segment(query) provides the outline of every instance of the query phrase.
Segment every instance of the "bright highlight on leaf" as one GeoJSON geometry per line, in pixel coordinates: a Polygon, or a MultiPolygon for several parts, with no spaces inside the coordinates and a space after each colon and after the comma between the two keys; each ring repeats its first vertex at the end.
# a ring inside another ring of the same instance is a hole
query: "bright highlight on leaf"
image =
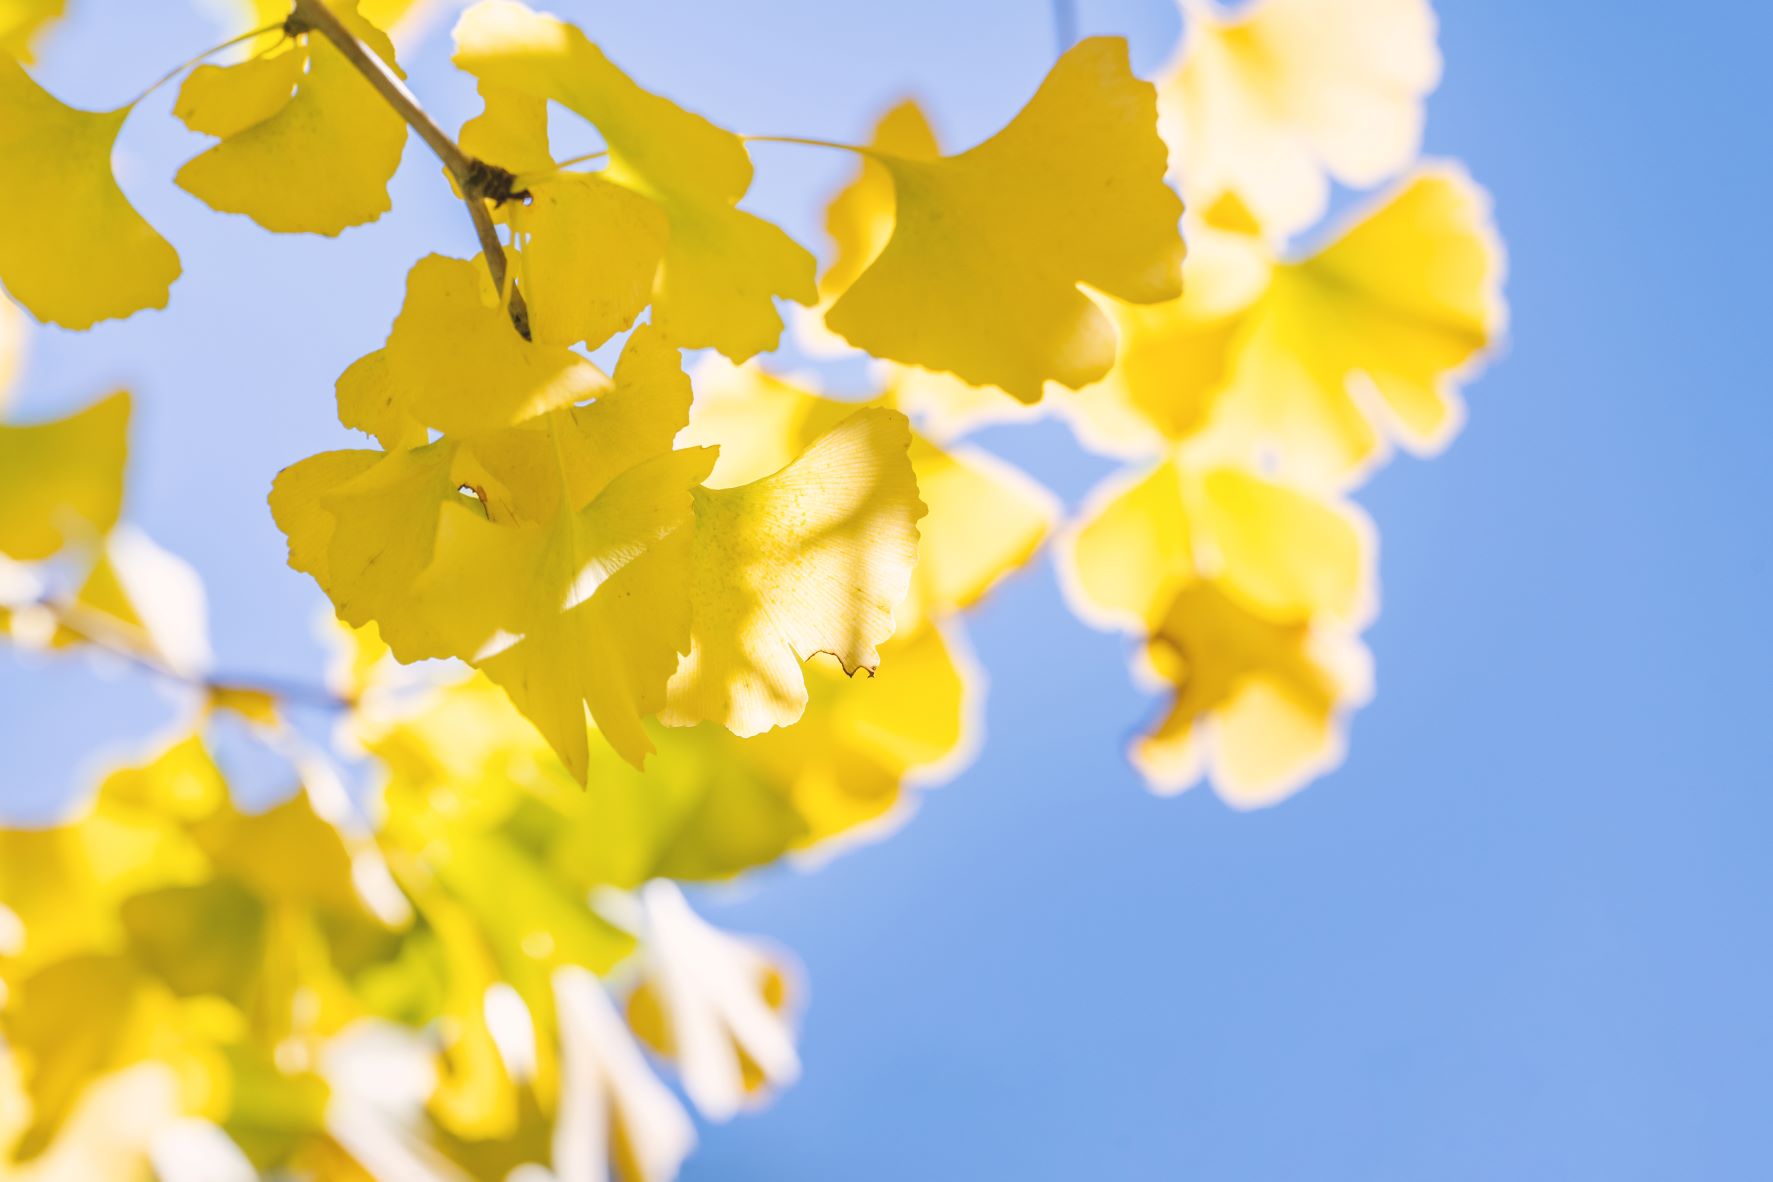
{"type": "Polygon", "coordinates": [[[126,317],[145,308],[163,308],[180,269],[177,253],[131,206],[113,176],[110,154],[130,108],[94,113],[68,107],[37,85],[13,58],[0,53],[0,285],[39,320],[81,330],[103,320],[126,317]]]}
{"type": "Polygon", "coordinates": [[[860,349],[887,359],[955,373],[975,385],[997,385],[1025,402],[1037,402],[1048,379],[1076,389],[1106,374],[1115,354],[1113,328],[1079,284],[1140,304],[1178,297],[1183,246],[1177,226],[1182,204],[1163,182],[1166,152],[1156,134],[1153,89],[1131,74],[1124,40],[1094,37],[1068,51],[1018,117],[991,139],[958,156],[933,159],[873,153],[893,178],[896,206],[893,234],[881,252],[837,301],[826,317],[830,327],[860,349]]]}
{"type": "Polygon", "coordinates": [[[1227,192],[1239,195],[1267,231],[1281,239],[1319,219],[1328,204],[1327,175],[1353,187],[1371,187],[1402,170],[1417,153],[1422,133],[1424,99],[1440,80],[1441,59],[1435,43],[1436,21],[1427,0],[1263,0],[1228,14],[1213,0],[1182,0],[1185,39],[1177,65],[1159,85],[1166,134],[1175,152],[1171,164],[1192,203],[1209,204],[1227,192]]]}
{"type": "MultiPolygon", "coordinates": [[[[406,126],[335,47],[315,33],[276,45],[261,56],[231,66],[202,65],[192,72],[181,90],[174,112],[193,130],[219,137],[223,141],[183,165],[176,177],[178,184],[218,211],[245,214],[269,231],[337,235],[347,228],[376,220],[391,207],[386,187],[399,164],[407,136],[406,126]]],[[[369,49],[392,66],[395,49],[382,32],[358,15],[350,0],[339,0],[332,7],[369,49]]]]}
{"type": "MultiPolygon", "coordinates": [[[[740,138],[636,85],[576,28],[510,0],[483,0],[464,14],[456,29],[456,65],[502,91],[557,102],[593,124],[608,145],[608,165],[599,176],[644,197],[661,211],[668,226],[653,293],[655,325],[686,348],[709,346],[738,361],[775,347],[782,325],[772,303],[777,295],[810,305],[816,298],[813,258],[777,228],[735,206],[750,187],[753,167],[740,138]]],[[[570,339],[589,326],[600,332],[606,320],[632,319],[632,288],[660,244],[656,220],[602,188],[569,177],[536,181],[541,207],[534,218],[519,215],[544,286],[559,291],[562,277],[593,255],[614,255],[608,278],[594,270],[579,279],[582,285],[608,284],[604,291],[558,301],[556,332],[570,339]],[[567,218],[576,212],[600,212],[629,230],[623,237],[587,224],[568,226],[567,218]],[[546,196],[554,185],[567,185],[567,193],[546,196]]]]}
{"type": "MultiPolygon", "coordinates": [[[[915,632],[929,619],[946,617],[975,605],[1000,580],[1026,564],[1043,543],[1060,515],[1056,499],[1027,475],[984,451],[966,447],[945,450],[914,432],[909,451],[919,495],[929,512],[919,523],[920,544],[909,596],[895,613],[896,636],[915,632]]],[[[752,366],[736,367],[710,361],[696,371],[697,399],[684,441],[719,447],[721,453],[710,482],[721,487],[759,479],[789,464],[808,444],[859,408],[858,404],[820,396],[752,366]]],[[[892,404],[897,389],[867,405],[892,404]]]]}
{"type": "Polygon", "coordinates": [[[906,594],[917,553],[917,521],[925,514],[908,456],[910,428],[897,411],[861,409],[814,442],[797,460],[773,475],[741,487],[697,492],[691,599],[694,622],[691,649],[672,680],[665,721],[678,726],[713,720],[743,737],[797,721],[808,702],[801,664],[820,651],[832,654],[848,673],[879,668],[878,645],[893,634],[893,610],[906,594]]]}

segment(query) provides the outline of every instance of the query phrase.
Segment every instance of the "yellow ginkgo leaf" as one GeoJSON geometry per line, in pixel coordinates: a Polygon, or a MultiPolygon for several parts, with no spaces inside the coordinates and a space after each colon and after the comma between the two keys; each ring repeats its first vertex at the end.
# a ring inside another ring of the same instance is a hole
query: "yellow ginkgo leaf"
{"type": "Polygon", "coordinates": [[[96,543],[117,521],[122,499],[130,405],[129,395],[121,391],[63,419],[36,424],[0,425],[0,471],[6,475],[0,485],[0,554],[26,562],[49,558],[71,542],[96,543]]]}
{"type": "Polygon", "coordinates": [[[310,57],[299,39],[285,38],[245,61],[225,66],[202,64],[193,69],[184,82],[174,103],[174,113],[191,131],[221,139],[230,138],[273,117],[290,103],[306,72],[310,57]]]}
{"type": "Polygon", "coordinates": [[[714,720],[741,736],[797,721],[808,702],[802,663],[818,652],[829,652],[851,673],[878,668],[877,645],[893,633],[893,611],[906,594],[917,553],[917,522],[925,513],[908,456],[910,430],[902,414],[868,408],[852,415],[812,444],[797,460],[773,475],[735,489],[698,489],[691,597],[694,625],[691,650],[671,681],[669,709],[661,716],[671,726],[714,720]]]}
{"type": "Polygon", "coordinates": [[[706,477],[713,455],[698,449],[668,454],[638,466],[611,483],[584,511],[561,515],[554,528],[496,526],[459,509],[446,520],[437,579],[449,579],[457,569],[472,573],[488,560],[510,559],[494,569],[513,582],[514,603],[499,610],[499,633],[519,638],[508,647],[488,654],[470,654],[550,742],[581,784],[588,775],[587,707],[599,731],[622,756],[638,766],[654,748],[641,723],[666,705],[666,685],[690,639],[691,489],[706,477]]]}
{"type": "Polygon", "coordinates": [[[1430,0],[1260,0],[1228,15],[1212,0],[1183,0],[1185,39],[1178,61],[1159,86],[1166,135],[1176,153],[1172,161],[1190,200],[1205,203],[1228,191],[1240,195],[1269,233],[1281,238],[1316,221],[1328,202],[1327,174],[1356,187],[1371,187],[1404,168],[1416,154],[1422,135],[1424,97],[1438,83],[1441,67],[1430,0]]]}
{"type": "MultiPolygon", "coordinates": [[[[863,155],[853,180],[833,198],[826,211],[825,226],[834,248],[834,256],[820,279],[821,295],[833,299],[849,287],[882,251],[893,234],[896,205],[894,179],[886,164],[871,154],[863,155]]],[[[940,155],[937,138],[919,103],[907,99],[884,113],[875,126],[868,146],[875,152],[913,160],[932,160],[940,155]]]]}
{"type": "Polygon", "coordinates": [[[30,61],[34,41],[51,25],[63,15],[67,0],[0,0],[0,55],[9,55],[22,61],[30,61]]]}
{"type": "Polygon", "coordinates": [[[1061,547],[1061,572],[1071,602],[1080,615],[1097,626],[1139,632],[1156,627],[1182,584],[1209,577],[1256,610],[1288,615],[1308,615],[1355,628],[1369,622],[1375,604],[1375,533],[1369,520],[1349,503],[1325,501],[1312,494],[1232,466],[1196,468],[1168,461],[1129,481],[1115,480],[1098,492],[1061,547]]]}
{"type": "Polygon", "coordinates": [[[1109,306],[1121,340],[1116,363],[1105,379],[1056,404],[1091,450],[1128,458],[1155,456],[1210,429],[1230,380],[1248,311],[1266,292],[1275,266],[1271,247],[1257,236],[1220,228],[1209,213],[1186,223],[1190,250],[1185,294],[1177,301],[1141,307],[1116,301],[1109,306]]]}
{"type": "Polygon", "coordinates": [[[482,262],[431,255],[419,261],[409,273],[405,303],[382,352],[386,393],[417,423],[453,435],[469,435],[509,426],[570,404],[587,401],[608,387],[608,379],[591,363],[564,348],[526,341],[514,327],[482,262]]]}
{"type": "MultiPolygon", "coordinates": [[[[644,195],[663,211],[670,230],[654,292],[654,322],[681,346],[715,348],[737,361],[775,347],[782,325],[772,301],[778,295],[809,304],[816,299],[813,258],[773,225],[735,207],[751,185],[752,165],[740,138],[634,84],[579,29],[510,0],[483,0],[464,14],[456,29],[456,65],[499,88],[557,102],[594,124],[608,146],[608,166],[600,176],[644,195]]],[[[633,242],[615,242],[602,235],[570,238],[562,243],[568,254],[595,248],[617,250],[620,278],[615,290],[626,293],[645,262],[642,246],[653,241],[637,214],[624,208],[627,224],[648,234],[633,242]]],[[[561,331],[576,332],[578,325],[569,319],[561,331]]],[[[590,285],[601,281],[593,273],[581,279],[590,285]]],[[[566,177],[546,183],[579,184],[566,177]]],[[[598,307],[604,296],[587,301],[598,307]]]]}
{"type": "Polygon", "coordinates": [[[458,137],[458,145],[471,157],[502,168],[516,175],[547,172],[553,168],[555,162],[550,150],[547,99],[526,92],[501,86],[483,79],[478,82],[477,89],[483,105],[482,113],[465,122],[458,137]]]}
{"type": "Polygon", "coordinates": [[[800,723],[743,740],[733,739],[731,761],[744,761],[780,786],[802,825],[792,845],[824,857],[835,846],[880,834],[909,811],[905,789],[911,783],[933,783],[952,777],[972,756],[978,736],[976,715],[984,677],[951,626],[925,627],[908,636],[896,635],[881,646],[883,676],[871,679],[849,678],[835,659],[822,654],[809,663],[810,704],[800,723]]]}
{"type": "Polygon", "coordinates": [[[1154,671],[1176,688],[1176,698],[1156,728],[1133,745],[1133,760],[1156,790],[1170,792],[1185,788],[1206,771],[1220,796],[1238,808],[1276,803],[1340,761],[1342,713],[1363,703],[1371,689],[1366,650],[1346,635],[1314,633],[1307,617],[1262,615],[1251,611],[1213,582],[1194,582],[1180,591],[1154,632],[1147,651],[1154,671]],[[1210,732],[1210,751],[1202,751],[1203,731],[1210,732]]]}
{"type": "Polygon", "coordinates": [[[1241,335],[1225,414],[1229,428],[1274,451],[1284,470],[1314,482],[1347,483],[1382,453],[1381,425],[1412,451],[1433,452],[1455,435],[1463,418],[1455,384],[1504,329],[1501,247],[1490,220],[1488,197],[1457,166],[1441,165],[1420,171],[1312,257],[1280,267],[1241,335]]]}
{"type": "MultiPolygon", "coordinates": [[[[929,511],[918,527],[922,538],[910,594],[896,613],[897,634],[913,632],[929,619],[973,606],[1001,579],[1028,563],[1057,520],[1058,506],[1051,494],[1020,470],[976,448],[944,449],[914,434],[909,453],[920,496],[929,511]]],[[[724,488],[761,479],[787,466],[807,445],[858,409],[857,404],[818,395],[752,366],[736,367],[711,358],[696,371],[697,397],[685,440],[721,448],[710,484],[724,488]]]]}
{"type": "Polygon", "coordinates": [[[892,174],[896,199],[895,225],[889,242],[829,311],[827,323],[855,346],[882,358],[951,372],[976,385],[997,385],[1024,402],[1037,402],[1048,379],[1076,389],[1106,374],[1116,354],[1113,330],[1103,311],[1078,288],[1081,284],[1138,304],[1178,297],[1183,247],[1178,225],[1182,204],[1164,182],[1166,151],[1157,135],[1154,90],[1131,73],[1124,40],[1092,37],[1067,52],[1020,115],[994,137],[958,156],[929,159],[871,153],[892,174]]]}
{"type": "Polygon", "coordinates": [[[751,943],[721,932],[696,915],[675,884],[656,880],[641,892],[645,918],[642,979],[629,1000],[628,1021],[641,1040],[676,1064],[687,1093],[705,1116],[722,1121],[798,1078],[800,1066],[789,1015],[792,969],[751,943]]]}
{"type": "MultiPolygon", "coordinates": [[[[390,208],[387,186],[398,165],[406,142],[406,125],[364,78],[325,37],[303,33],[304,46],[276,52],[270,59],[199,68],[186,82],[175,110],[195,129],[222,136],[221,142],[184,164],[175,178],[178,184],[218,211],[245,214],[267,230],[335,235],[350,227],[374,221],[390,208]],[[293,83],[293,94],[282,91],[285,82],[293,83]]],[[[352,0],[338,0],[338,14],[368,48],[392,66],[395,52],[387,37],[355,12],[352,0]]]]}
{"type": "Polygon", "coordinates": [[[1235,804],[1267,803],[1295,789],[1332,763],[1339,752],[1338,719],[1368,694],[1367,658],[1353,635],[1372,615],[1375,595],[1373,530],[1359,511],[1229,465],[1197,469],[1169,461],[1133,480],[1110,485],[1097,496],[1062,547],[1061,573],[1077,613],[1096,625],[1143,636],[1152,667],[1179,692],[1167,720],[1134,748],[1134,762],[1159,791],[1180,790],[1208,771],[1219,794],[1235,804]],[[1216,739],[1208,760],[1199,741],[1200,724],[1210,717],[1216,739]]]}
{"type": "Polygon", "coordinates": [[[36,84],[15,60],[0,52],[0,284],[37,319],[77,330],[145,309],[166,307],[170,286],[181,272],[177,253],[130,205],[112,174],[111,151],[130,108],[91,113],[66,106],[36,84]]]}
{"type": "MultiPolygon", "coordinates": [[[[531,328],[536,341],[597,346],[629,327],[652,299],[654,286],[673,229],[661,207],[639,193],[594,174],[564,174],[534,184],[529,202],[514,206],[508,215],[519,241],[520,281],[531,311],[531,328]]],[[[661,310],[661,323],[669,322],[661,310]]]]}
{"type": "Polygon", "coordinates": [[[412,618],[408,609],[415,583],[433,560],[440,517],[446,505],[464,500],[453,472],[457,446],[446,441],[414,449],[384,453],[365,451],[321,453],[280,472],[269,497],[273,518],[289,540],[290,565],[313,576],[333,601],[340,618],[356,627],[376,622],[398,657],[405,662],[452,655],[448,641],[412,618]]]}

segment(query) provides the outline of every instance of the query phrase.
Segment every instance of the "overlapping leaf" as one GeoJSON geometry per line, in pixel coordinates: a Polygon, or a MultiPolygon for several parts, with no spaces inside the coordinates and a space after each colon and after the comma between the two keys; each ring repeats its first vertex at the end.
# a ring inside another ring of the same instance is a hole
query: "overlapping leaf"
{"type": "Polygon", "coordinates": [[[1484,192],[1454,165],[1421,169],[1316,252],[1296,261],[1282,261],[1263,240],[1238,227],[1236,203],[1219,203],[1197,229],[1189,292],[1180,302],[1152,309],[1120,308],[1125,348],[1110,378],[1064,405],[1088,444],[1119,455],[1152,455],[1202,438],[1241,456],[1270,455],[1285,473],[1318,485],[1345,488],[1382,456],[1388,435],[1414,451],[1433,452],[1457,432],[1462,416],[1456,388],[1495,343],[1506,319],[1500,291],[1503,262],[1484,192]]]}
{"type": "Polygon", "coordinates": [[[1230,191],[1245,201],[1267,231],[1282,238],[1318,220],[1328,203],[1328,176],[1357,187],[1370,187],[1401,171],[1416,154],[1421,140],[1424,98],[1439,81],[1441,62],[1435,42],[1435,19],[1428,0],[1263,0],[1228,14],[1213,0],[1182,0],[1186,36],[1178,61],[1159,84],[1166,136],[1175,152],[1171,163],[1191,201],[1206,205],[1230,191]]]}
{"type": "Polygon", "coordinates": [[[1037,401],[1048,379],[1076,389],[1106,373],[1116,353],[1112,328],[1098,306],[1078,289],[1081,284],[1136,303],[1162,302],[1180,295],[1180,202],[1163,182],[1166,152],[1156,132],[1154,91],[1131,74],[1124,40],[1094,37],[1069,50],[1017,118],[991,139],[958,156],[933,158],[873,151],[870,156],[891,174],[895,197],[894,229],[884,247],[832,306],[826,320],[833,330],[874,356],[954,373],[974,385],[997,385],[1025,402],[1037,401]]]}
{"type": "Polygon", "coordinates": [[[1338,759],[1340,718],[1368,695],[1367,657],[1354,638],[1373,612],[1372,529],[1351,506],[1328,503],[1231,466],[1198,471],[1166,462],[1124,485],[1112,485],[1100,495],[1065,547],[1066,581],[1074,606],[1087,620],[1142,636],[1152,669],[1178,692],[1166,719],[1134,748],[1134,760],[1157,789],[1184,789],[1208,770],[1220,795],[1241,807],[1274,802],[1338,759]]]}
{"type": "MultiPolygon", "coordinates": [[[[408,132],[404,123],[335,46],[315,33],[283,40],[259,56],[237,64],[197,66],[182,87],[174,112],[194,131],[215,136],[222,141],[185,164],[175,178],[181,186],[218,211],[245,214],[270,231],[336,235],[349,227],[373,221],[390,208],[387,186],[400,161],[408,132]]],[[[383,32],[357,14],[355,0],[336,0],[334,10],[367,49],[393,66],[394,49],[383,32]]]]}
{"type": "Polygon", "coordinates": [[[711,346],[737,361],[774,347],[782,326],[772,302],[777,295],[808,304],[816,298],[813,258],[778,229],[736,206],[752,180],[752,165],[740,138],[636,85],[576,28],[510,0],[481,0],[457,24],[455,63],[481,80],[491,117],[503,129],[494,143],[522,145],[520,154],[492,156],[492,161],[517,170],[534,165],[534,145],[546,142],[544,101],[553,100],[593,124],[608,146],[608,166],[596,177],[566,175],[536,178],[533,205],[512,217],[533,260],[525,269],[542,311],[544,339],[587,340],[594,345],[631,321],[644,304],[639,295],[650,288],[656,325],[682,346],[711,346]],[[528,106],[499,112],[497,105],[522,98],[528,106]]]}

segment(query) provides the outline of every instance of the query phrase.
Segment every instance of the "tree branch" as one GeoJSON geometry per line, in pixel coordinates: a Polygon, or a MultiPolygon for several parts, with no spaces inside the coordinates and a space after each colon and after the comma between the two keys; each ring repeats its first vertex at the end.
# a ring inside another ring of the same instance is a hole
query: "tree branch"
{"type": "Polygon", "coordinates": [[[144,649],[101,613],[91,611],[76,602],[41,598],[30,605],[46,613],[55,628],[65,635],[122,660],[140,671],[161,680],[195,689],[209,695],[241,692],[260,694],[288,705],[348,712],[355,704],[350,697],[316,685],[266,677],[239,677],[199,674],[174,668],[144,649]]]}
{"type": "MultiPolygon", "coordinates": [[[[507,260],[486,204],[489,199],[499,203],[514,197],[512,173],[469,156],[421,107],[416,97],[390,65],[352,33],[323,0],[296,0],[286,28],[292,35],[312,31],[326,37],[441,161],[460,189],[496,289],[506,290],[507,260]]],[[[514,326],[527,339],[530,335],[528,314],[521,291],[511,284],[509,310],[514,326]]]]}

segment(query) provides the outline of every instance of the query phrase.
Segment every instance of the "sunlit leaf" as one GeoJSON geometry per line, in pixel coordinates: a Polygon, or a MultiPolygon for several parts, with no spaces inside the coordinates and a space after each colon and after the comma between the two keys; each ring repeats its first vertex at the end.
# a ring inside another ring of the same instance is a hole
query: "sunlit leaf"
{"type": "Polygon", "coordinates": [[[896,202],[893,236],[830,310],[827,323],[854,345],[879,357],[954,373],[975,385],[997,385],[1025,402],[1037,402],[1048,379],[1076,389],[1104,375],[1116,355],[1113,329],[1098,305],[1078,288],[1081,284],[1136,303],[1160,302],[1179,296],[1183,245],[1177,226],[1182,204],[1163,182],[1166,150],[1156,134],[1154,90],[1131,74],[1124,40],[1094,37],[1069,50],[1018,117],[991,139],[958,156],[932,159],[873,152],[893,178],[896,202]]]}
{"type": "Polygon", "coordinates": [[[130,108],[91,113],[66,106],[36,84],[12,57],[0,53],[0,285],[38,319],[78,330],[145,309],[166,307],[170,286],[180,273],[178,254],[132,207],[114,178],[110,155],[130,108]]]}

